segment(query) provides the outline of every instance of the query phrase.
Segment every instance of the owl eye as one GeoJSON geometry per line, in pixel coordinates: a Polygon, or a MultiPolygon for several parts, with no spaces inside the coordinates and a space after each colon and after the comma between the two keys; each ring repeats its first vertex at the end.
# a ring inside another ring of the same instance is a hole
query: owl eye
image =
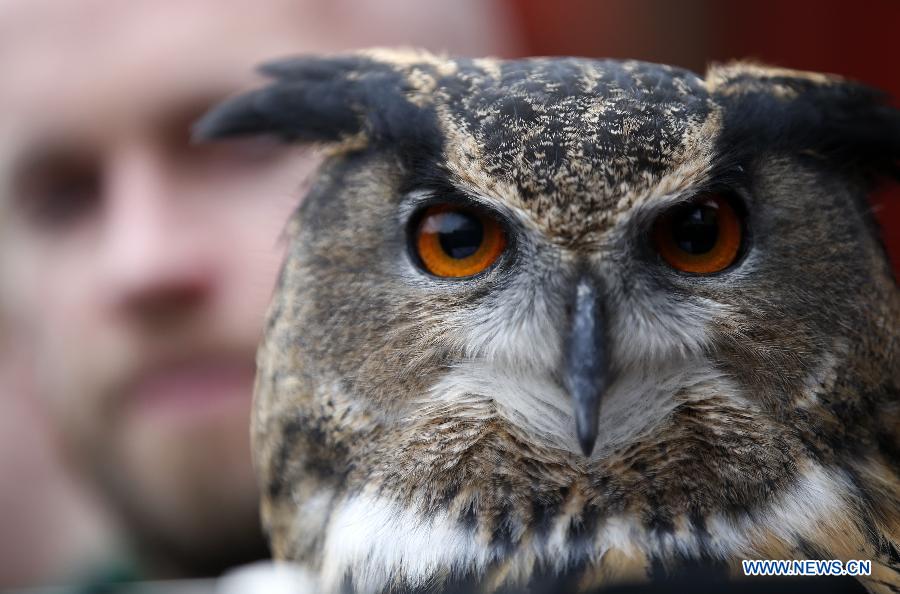
{"type": "Polygon", "coordinates": [[[697,274],[715,273],[729,267],[737,259],[742,243],[743,228],[741,218],[727,198],[718,194],[708,194],[686,205],[680,206],[665,214],[654,224],[653,241],[658,252],[668,264],[679,271],[697,274]]]}
{"type": "Polygon", "coordinates": [[[428,207],[421,216],[415,229],[414,246],[417,256],[426,270],[435,276],[457,278],[475,275],[485,270],[493,264],[503,252],[507,243],[506,235],[500,224],[493,217],[473,209],[447,203],[428,207]]]}

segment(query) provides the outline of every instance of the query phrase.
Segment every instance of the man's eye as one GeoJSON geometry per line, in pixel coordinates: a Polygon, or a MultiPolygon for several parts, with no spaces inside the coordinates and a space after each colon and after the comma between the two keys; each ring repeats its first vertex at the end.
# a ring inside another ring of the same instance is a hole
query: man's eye
{"type": "Polygon", "coordinates": [[[27,174],[17,182],[15,191],[20,208],[28,221],[36,227],[57,230],[75,225],[98,208],[101,197],[100,174],[96,167],[89,163],[55,163],[31,168],[27,174]]]}

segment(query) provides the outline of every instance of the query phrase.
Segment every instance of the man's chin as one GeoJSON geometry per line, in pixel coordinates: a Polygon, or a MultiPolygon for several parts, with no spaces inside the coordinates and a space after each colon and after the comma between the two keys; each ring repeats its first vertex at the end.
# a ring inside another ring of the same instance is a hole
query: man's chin
{"type": "Polygon", "coordinates": [[[258,493],[250,456],[249,427],[251,400],[249,382],[241,390],[234,381],[215,394],[201,393],[211,385],[191,386],[179,393],[156,395],[148,402],[137,401],[117,419],[115,435],[109,440],[110,448],[99,460],[104,467],[101,477],[141,551],[157,567],[170,566],[171,570],[162,569],[162,574],[181,575],[211,575],[233,564],[247,562],[267,555],[258,520],[258,493]]]}

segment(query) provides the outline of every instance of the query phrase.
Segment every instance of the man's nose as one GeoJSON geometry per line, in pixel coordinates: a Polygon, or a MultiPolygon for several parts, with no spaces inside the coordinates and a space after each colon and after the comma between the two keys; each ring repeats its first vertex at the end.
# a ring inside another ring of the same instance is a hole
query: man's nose
{"type": "Polygon", "coordinates": [[[214,284],[215,274],[209,235],[197,213],[191,215],[187,197],[178,179],[177,170],[164,151],[150,144],[134,143],[119,149],[110,157],[104,181],[104,190],[106,194],[102,257],[105,264],[106,293],[113,307],[141,314],[174,312],[197,305],[207,298],[214,284]]]}

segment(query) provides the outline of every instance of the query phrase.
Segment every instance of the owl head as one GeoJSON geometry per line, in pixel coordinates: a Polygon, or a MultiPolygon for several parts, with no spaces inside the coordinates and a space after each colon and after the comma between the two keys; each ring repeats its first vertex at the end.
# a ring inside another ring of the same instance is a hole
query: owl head
{"type": "MultiPolygon", "coordinates": [[[[717,520],[740,526],[774,505],[787,509],[739,539],[746,551],[816,540],[808,517],[790,505],[814,492],[836,493],[831,503],[854,502],[843,522],[865,515],[883,532],[897,526],[898,492],[878,476],[897,450],[897,396],[900,383],[900,298],[865,198],[878,177],[900,173],[900,116],[877,92],[835,77],[741,63],[712,67],[704,78],[678,68],[638,62],[579,59],[451,59],[414,51],[375,50],[339,57],[306,57],[266,65],[272,84],[223,103],[197,124],[196,134],[205,139],[268,133],[290,142],[325,144],[328,158],[289,225],[289,247],[258,358],[254,437],[264,496],[264,514],[277,556],[308,560],[337,581],[361,558],[378,570],[380,559],[367,544],[348,545],[336,534],[339,517],[438,518],[473,538],[471,550],[456,541],[417,564],[415,537],[393,565],[384,559],[383,579],[420,579],[463,567],[473,571],[527,550],[532,561],[569,563],[593,552],[619,521],[627,523],[635,557],[667,558],[666,542],[683,542],[681,554],[729,546],[717,520]]],[[[378,539],[358,526],[358,539],[378,539]]]]}

